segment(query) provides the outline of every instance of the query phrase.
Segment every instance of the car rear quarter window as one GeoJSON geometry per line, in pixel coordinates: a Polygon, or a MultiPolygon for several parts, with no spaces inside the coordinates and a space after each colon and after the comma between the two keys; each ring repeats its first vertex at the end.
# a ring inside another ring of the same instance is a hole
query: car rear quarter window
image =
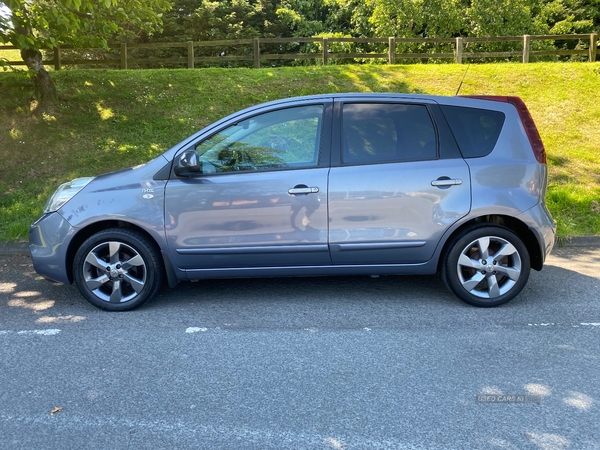
{"type": "Polygon", "coordinates": [[[464,158],[473,158],[486,156],[492,151],[495,146],[503,126],[505,119],[504,113],[497,111],[474,108],[442,105],[441,108],[452,131],[464,158]]]}
{"type": "Polygon", "coordinates": [[[365,163],[375,163],[401,161],[411,161],[425,159],[433,159],[437,157],[436,131],[427,107],[423,105],[387,103],[345,103],[342,108],[342,160],[344,164],[365,163]]]}

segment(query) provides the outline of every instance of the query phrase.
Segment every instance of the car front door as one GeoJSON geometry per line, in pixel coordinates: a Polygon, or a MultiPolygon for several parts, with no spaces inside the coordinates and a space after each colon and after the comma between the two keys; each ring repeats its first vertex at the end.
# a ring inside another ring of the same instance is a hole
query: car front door
{"type": "Polygon", "coordinates": [[[397,102],[381,103],[364,101],[358,102],[347,101],[336,104],[336,134],[339,138],[333,147],[339,149],[330,173],[329,194],[330,226],[329,235],[332,264],[416,264],[430,260],[443,233],[470,210],[470,182],[469,171],[447,129],[436,125],[434,118],[439,112],[436,104],[397,102]]]}
{"type": "MultiPolygon", "coordinates": [[[[207,138],[195,143],[191,149],[193,155],[198,158],[201,171],[197,176],[172,177],[166,186],[165,214],[167,238],[173,261],[177,267],[187,270],[191,277],[210,270],[331,264],[327,242],[327,180],[329,168],[329,152],[332,103],[328,100],[316,103],[296,105],[251,115],[225,126],[207,138]]],[[[189,157],[190,147],[175,157],[175,165],[178,158],[189,157]]]]}

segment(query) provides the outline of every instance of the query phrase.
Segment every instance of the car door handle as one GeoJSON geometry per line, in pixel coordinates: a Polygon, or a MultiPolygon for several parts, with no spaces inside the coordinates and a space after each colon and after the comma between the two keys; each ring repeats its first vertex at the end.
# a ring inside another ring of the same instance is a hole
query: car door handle
{"type": "Polygon", "coordinates": [[[460,185],[464,182],[460,179],[451,179],[447,177],[441,177],[436,180],[433,180],[431,183],[432,186],[440,187],[449,186],[460,185]]]}
{"type": "Polygon", "coordinates": [[[291,195],[305,194],[318,193],[320,188],[316,187],[297,186],[297,187],[292,188],[288,189],[288,193],[291,195]]]}

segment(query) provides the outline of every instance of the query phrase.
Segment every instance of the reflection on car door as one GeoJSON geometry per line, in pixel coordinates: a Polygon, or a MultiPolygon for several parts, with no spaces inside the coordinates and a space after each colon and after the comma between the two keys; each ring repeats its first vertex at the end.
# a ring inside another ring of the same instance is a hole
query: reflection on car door
{"type": "Polygon", "coordinates": [[[232,269],[246,267],[268,267],[330,264],[327,240],[327,184],[329,157],[329,139],[322,139],[330,125],[331,103],[320,103],[267,112],[230,125],[196,145],[204,173],[196,178],[171,178],[166,188],[166,233],[173,261],[183,269],[232,269]]]}
{"type": "Polygon", "coordinates": [[[330,247],[333,264],[372,264],[421,263],[430,259],[444,231],[461,217],[468,213],[470,206],[470,183],[468,167],[462,158],[441,159],[437,133],[427,105],[391,103],[387,104],[347,103],[337,108],[341,121],[339,165],[331,168],[329,184],[330,247]]]}

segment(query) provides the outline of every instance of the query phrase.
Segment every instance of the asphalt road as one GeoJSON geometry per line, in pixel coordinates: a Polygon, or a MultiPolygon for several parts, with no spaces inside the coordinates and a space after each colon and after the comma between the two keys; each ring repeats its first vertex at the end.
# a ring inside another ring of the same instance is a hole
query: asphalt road
{"type": "Polygon", "coordinates": [[[73,287],[46,283],[34,273],[27,255],[0,256],[0,449],[170,448],[236,449],[600,449],[600,249],[570,248],[556,249],[542,272],[533,272],[524,292],[509,304],[496,309],[478,309],[457,301],[436,277],[359,277],[214,281],[184,284],[165,290],[141,309],[126,313],[105,313],[87,304],[73,287]]]}

